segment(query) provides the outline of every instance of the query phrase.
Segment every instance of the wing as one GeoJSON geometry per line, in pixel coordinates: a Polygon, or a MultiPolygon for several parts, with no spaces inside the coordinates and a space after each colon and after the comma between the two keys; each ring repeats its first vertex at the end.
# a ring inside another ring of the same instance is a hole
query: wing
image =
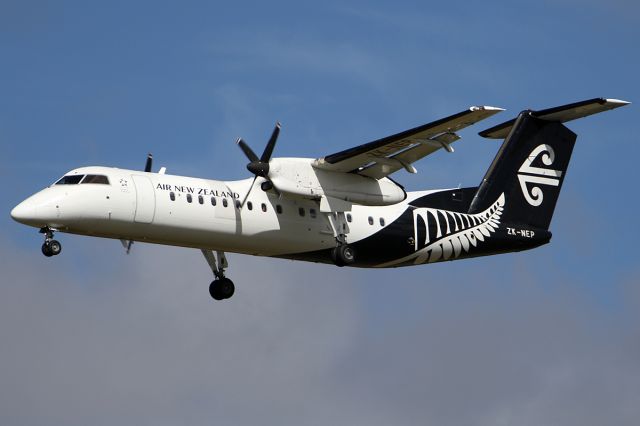
{"type": "Polygon", "coordinates": [[[487,106],[476,106],[440,120],[430,123],[390,136],[315,160],[313,166],[319,169],[341,172],[351,172],[378,179],[385,177],[402,168],[412,173],[417,172],[411,164],[443,147],[448,151],[453,151],[449,144],[459,139],[455,132],[500,112],[503,109],[487,106]]]}
{"type": "MultiPolygon", "coordinates": [[[[531,115],[544,120],[561,122],[562,123],[591,115],[623,106],[630,102],[614,99],[597,98],[565,105],[538,111],[531,111],[531,115]]],[[[503,139],[507,137],[516,120],[517,119],[513,119],[495,126],[479,133],[482,137],[497,139],[503,139]]]]}

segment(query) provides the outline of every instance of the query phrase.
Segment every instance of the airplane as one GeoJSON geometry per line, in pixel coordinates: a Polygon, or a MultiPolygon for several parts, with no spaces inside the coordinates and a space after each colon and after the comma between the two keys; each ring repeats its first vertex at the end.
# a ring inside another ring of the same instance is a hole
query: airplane
{"type": "Polygon", "coordinates": [[[53,234],[59,232],[121,240],[128,254],[134,241],[200,249],[214,274],[208,290],[213,300],[229,299],[235,292],[235,284],[226,276],[228,252],[366,268],[400,267],[527,250],[549,243],[552,236],[549,227],[577,135],[562,123],[627,105],[627,101],[598,98],[542,110],[524,110],[515,118],[478,133],[484,138],[503,139],[501,146],[478,187],[409,191],[388,176],[399,170],[416,173],[414,162],[441,149],[453,153],[452,143],[460,139],[457,132],[504,110],[489,106],[475,106],[440,120],[320,158],[272,158],[281,127],[278,122],[260,158],[241,137],[235,142],[250,161],[246,167],[253,177],[236,181],[222,181],[166,174],[166,167],[152,173],[152,155],[148,156],[144,171],[92,166],[71,170],[50,186],[24,200],[10,212],[14,220],[39,229],[44,236],[42,252],[47,257],[59,255],[62,247],[53,234]]]}

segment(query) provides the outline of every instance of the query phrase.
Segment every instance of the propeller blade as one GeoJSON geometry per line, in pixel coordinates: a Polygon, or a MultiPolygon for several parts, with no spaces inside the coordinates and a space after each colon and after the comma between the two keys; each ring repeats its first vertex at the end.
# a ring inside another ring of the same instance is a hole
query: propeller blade
{"type": "Polygon", "coordinates": [[[251,162],[255,162],[260,161],[256,154],[254,152],[246,143],[242,138],[238,138],[236,142],[237,144],[251,162]]]}
{"type": "Polygon", "coordinates": [[[134,242],[135,241],[131,240],[120,239],[121,242],[126,251],[127,256],[129,253],[130,255],[131,248],[134,242]]]}
{"type": "Polygon", "coordinates": [[[147,172],[151,172],[152,167],[153,157],[151,153],[149,153],[147,157],[144,171],[147,172]]]}
{"type": "Polygon", "coordinates": [[[276,141],[280,132],[281,124],[277,122],[275,127],[262,155],[260,159],[261,162],[269,162],[275,146],[276,141]]]}
{"type": "Polygon", "coordinates": [[[244,206],[255,184],[255,182],[258,176],[256,175],[253,180],[250,187],[245,196],[241,204],[240,208],[241,210],[244,206]]]}

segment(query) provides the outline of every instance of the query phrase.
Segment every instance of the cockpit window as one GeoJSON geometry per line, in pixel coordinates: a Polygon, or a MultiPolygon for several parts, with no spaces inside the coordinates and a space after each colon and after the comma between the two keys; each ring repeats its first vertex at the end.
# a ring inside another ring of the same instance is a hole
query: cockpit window
{"type": "Polygon", "coordinates": [[[87,174],[81,183],[84,184],[90,184],[88,183],[95,184],[109,184],[109,181],[106,175],[97,175],[87,174]]]}
{"type": "Polygon", "coordinates": [[[84,176],[85,175],[68,175],[63,177],[54,184],[57,185],[64,185],[77,184],[81,181],[84,176]]]}

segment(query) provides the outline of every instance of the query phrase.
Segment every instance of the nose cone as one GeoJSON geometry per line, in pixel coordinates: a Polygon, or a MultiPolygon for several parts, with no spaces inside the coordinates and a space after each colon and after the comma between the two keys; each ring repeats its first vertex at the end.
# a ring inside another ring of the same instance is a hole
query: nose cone
{"type": "Polygon", "coordinates": [[[36,211],[35,207],[29,200],[25,200],[12,209],[11,213],[11,217],[18,222],[25,224],[31,224],[36,218],[36,211]]]}

